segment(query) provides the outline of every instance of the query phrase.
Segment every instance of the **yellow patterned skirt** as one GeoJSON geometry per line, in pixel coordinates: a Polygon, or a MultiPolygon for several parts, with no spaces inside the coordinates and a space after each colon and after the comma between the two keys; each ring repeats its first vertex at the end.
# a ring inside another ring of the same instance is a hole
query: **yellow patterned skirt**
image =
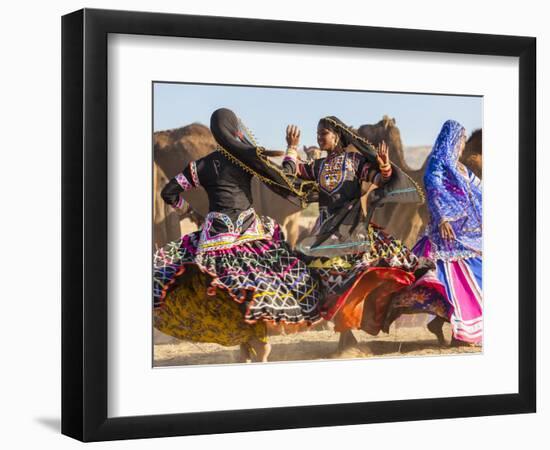
{"type": "Polygon", "coordinates": [[[209,295],[206,290],[210,284],[209,276],[190,266],[178,281],[178,285],[169,291],[162,306],[154,309],[153,318],[154,327],[165,334],[180,339],[198,342],[216,343],[225,346],[234,346],[246,343],[253,337],[267,343],[267,330],[265,321],[259,321],[253,324],[246,323],[243,319],[243,315],[238,303],[231,298],[228,293],[220,289],[216,289],[214,295],[209,295]]]}

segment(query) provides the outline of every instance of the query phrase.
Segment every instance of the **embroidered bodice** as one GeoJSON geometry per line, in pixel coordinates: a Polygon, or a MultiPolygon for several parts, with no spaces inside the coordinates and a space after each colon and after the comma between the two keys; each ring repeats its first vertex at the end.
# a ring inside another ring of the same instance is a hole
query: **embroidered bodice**
{"type": "Polygon", "coordinates": [[[271,239],[275,228],[275,224],[273,220],[266,217],[262,218],[256,214],[253,207],[240,213],[235,221],[225,214],[217,212],[209,212],[201,229],[200,238],[197,248],[198,253],[207,251],[228,249],[236,245],[251,241],[262,239],[271,239]]]}
{"type": "Polygon", "coordinates": [[[319,197],[319,204],[320,208],[326,208],[329,213],[344,207],[351,201],[360,197],[361,193],[361,182],[366,179],[370,165],[362,156],[357,153],[342,152],[323,158],[317,163],[317,167],[315,173],[315,178],[319,185],[320,194],[319,197]]]}
{"type": "Polygon", "coordinates": [[[283,163],[283,167],[286,172],[297,176],[303,179],[316,181],[319,186],[319,194],[320,222],[337,211],[348,206],[352,202],[360,198],[362,191],[362,182],[384,182],[378,177],[379,172],[364,156],[357,152],[344,150],[339,152],[330,153],[327,157],[308,162],[301,162],[297,158],[287,156],[283,163]]]}

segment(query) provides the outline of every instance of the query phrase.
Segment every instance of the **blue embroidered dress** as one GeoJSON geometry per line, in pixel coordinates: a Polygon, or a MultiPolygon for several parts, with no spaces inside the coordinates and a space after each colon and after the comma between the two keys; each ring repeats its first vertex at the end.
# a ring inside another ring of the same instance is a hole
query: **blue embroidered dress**
{"type": "Polygon", "coordinates": [[[444,286],[447,298],[452,306],[450,320],[454,338],[471,343],[481,343],[483,331],[482,302],[482,192],[480,179],[459,163],[459,151],[465,136],[465,128],[456,121],[449,120],[444,123],[430,154],[424,179],[430,216],[430,221],[425,235],[412,250],[418,255],[431,258],[436,262],[438,278],[444,286]],[[444,222],[450,224],[455,235],[455,239],[447,240],[441,236],[440,225],[444,222]]]}

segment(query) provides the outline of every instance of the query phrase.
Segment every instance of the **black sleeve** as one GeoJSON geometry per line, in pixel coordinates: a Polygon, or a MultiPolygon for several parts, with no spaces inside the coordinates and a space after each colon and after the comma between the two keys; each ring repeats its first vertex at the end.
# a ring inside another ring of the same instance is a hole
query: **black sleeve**
{"type": "Polygon", "coordinates": [[[201,179],[206,178],[205,168],[206,166],[204,157],[196,161],[192,161],[185,167],[183,171],[179,173],[166,184],[161,192],[161,196],[164,201],[175,208],[181,208],[185,203],[180,194],[185,191],[193,189],[201,185],[201,179]]]}
{"type": "Polygon", "coordinates": [[[190,163],[183,172],[186,177],[190,180],[194,187],[204,186],[213,182],[219,177],[222,161],[220,161],[221,155],[217,152],[213,152],[206,156],[190,163]]]}

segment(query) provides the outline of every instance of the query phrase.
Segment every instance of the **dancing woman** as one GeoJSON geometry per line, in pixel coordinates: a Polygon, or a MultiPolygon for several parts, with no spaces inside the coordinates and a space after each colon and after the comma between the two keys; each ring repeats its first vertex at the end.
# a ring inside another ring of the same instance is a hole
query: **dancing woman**
{"type": "MultiPolygon", "coordinates": [[[[481,181],[459,161],[466,144],[466,132],[464,126],[453,120],[448,120],[443,125],[429,156],[424,179],[430,215],[430,219],[425,235],[412,250],[418,255],[433,259],[437,266],[437,275],[445,289],[446,296],[451,305],[450,320],[454,345],[481,343],[483,331],[482,310],[482,200],[481,181]]],[[[436,318],[430,325],[434,330],[442,325],[442,318],[436,318]]]]}
{"type": "Polygon", "coordinates": [[[201,230],[181,237],[178,241],[170,243],[154,254],[154,325],[159,330],[173,336],[198,342],[213,342],[228,346],[240,344],[244,360],[247,349],[252,348],[256,360],[266,361],[270,350],[267,340],[265,322],[309,325],[321,320],[319,308],[319,284],[302,261],[295,256],[286,243],[279,226],[271,218],[259,216],[252,207],[251,180],[254,175],[276,192],[292,201],[302,201],[307,192],[301,184],[295,186],[284,173],[268,160],[269,151],[257,146],[252,136],[231,110],[221,109],[214,112],[211,119],[211,130],[219,145],[216,151],[190,164],[166,185],[162,192],[162,199],[175,208],[191,211],[182,196],[182,192],[201,187],[207,191],[209,202],[209,210],[201,230]]]}
{"type": "MultiPolygon", "coordinates": [[[[319,216],[311,236],[303,240],[298,247],[308,258],[310,268],[318,273],[326,291],[322,312],[324,319],[334,319],[336,331],[346,332],[341,336],[341,347],[349,345],[350,329],[361,329],[375,336],[382,330],[388,332],[391,322],[399,316],[390,310],[392,295],[414,284],[431,267],[422,262],[404,245],[369,220],[374,208],[386,202],[422,202],[422,195],[419,189],[409,177],[390,161],[386,144],[376,149],[337,118],[332,116],[320,119],[317,130],[317,138],[320,149],[328,152],[328,156],[309,163],[300,162],[296,150],[301,132],[294,126],[287,127],[287,153],[283,165],[287,173],[295,175],[302,179],[315,181],[319,189],[319,216]],[[362,182],[371,183],[376,189],[370,191],[366,219],[363,215],[360,198],[365,193],[362,182]]],[[[434,312],[436,301],[426,303],[421,312],[434,312]]],[[[432,283],[426,282],[425,289],[432,289],[432,283]]]]}

